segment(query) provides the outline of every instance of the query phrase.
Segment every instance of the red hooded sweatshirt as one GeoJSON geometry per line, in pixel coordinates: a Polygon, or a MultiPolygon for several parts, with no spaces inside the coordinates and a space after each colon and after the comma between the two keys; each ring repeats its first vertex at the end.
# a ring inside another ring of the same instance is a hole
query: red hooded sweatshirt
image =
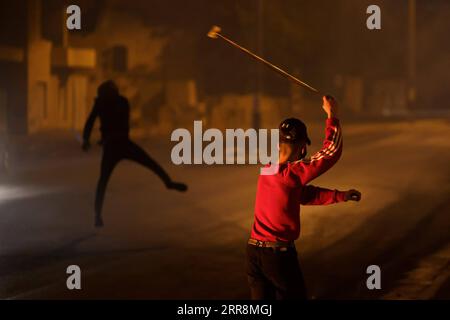
{"type": "Polygon", "coordinates": [[[342,151],[342,132],[337,118],[331,118],[326,120],[325,138],[322,149],[309,159],[304,159],[299,161],[280,164],[277,173],[273,175],[260,175],[258,181],[253,225],[251,238],[262,241],[293,241],[299,238],[300,232],[300,205],[325,205],[345,201],[345,192],[341,192],[308,185],[311,181],[331,168],[340,158],[342,151]]]}

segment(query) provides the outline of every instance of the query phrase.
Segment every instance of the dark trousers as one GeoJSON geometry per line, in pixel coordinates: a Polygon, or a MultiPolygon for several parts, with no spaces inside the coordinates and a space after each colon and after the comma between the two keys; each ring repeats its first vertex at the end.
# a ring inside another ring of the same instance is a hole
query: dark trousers
{"type": "Polygon", "coordinates": [[[277,299],[281,300],[294,299],[302,300],[307,298],[306,289],[302,272],[299,263],[296,248],[288,248],[284,251],[279,248],[263,248],[248,244],[247,247],[247,264],[246,262],[248,282],[250,287],[252,300],[272,300],[277,299]]]}
{"type": "Polygon", "coordinates": [[[140,147],[128,139],[116,139],[118,140],[104,141],[103,146],[103,154],[101,164],[101,172],[97,187],[95,203],[95,211],[97,216],[100,217],[103,205],[106,188],[110,177],[115,167],[121,160],[126,159],[134,161],[142,165],[151,170],[160,177],[167,186],[170,183],[171,179],[161,166],[156,162],[140,147]]]}

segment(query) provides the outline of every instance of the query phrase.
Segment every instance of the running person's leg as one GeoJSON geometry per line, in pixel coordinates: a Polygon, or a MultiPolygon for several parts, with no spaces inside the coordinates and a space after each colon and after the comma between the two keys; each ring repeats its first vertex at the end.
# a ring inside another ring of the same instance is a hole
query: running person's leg
{"type": "Polygon", "coordinates": [[[101,164],[101,170],[100,175],[97,186],[95,202],[95,226],[99,227],[103,226],[102,213],[103,203],[107,185],[111,175],[115,167],[120,160],[119,151],[113,146],[103,145],[103,154],[101,164]]]}
{"type": "Polygon", "coordinates": [[[182,183],[173,182],[172,180],[165,170],[155,161],[140,147],[136,144],[131,141],[129,141],[125,158],[132,160],[142,165],[151,170],[163,181],[167,188],[176,190],[181,191],[187,191],[187,186],[182,183]]]}

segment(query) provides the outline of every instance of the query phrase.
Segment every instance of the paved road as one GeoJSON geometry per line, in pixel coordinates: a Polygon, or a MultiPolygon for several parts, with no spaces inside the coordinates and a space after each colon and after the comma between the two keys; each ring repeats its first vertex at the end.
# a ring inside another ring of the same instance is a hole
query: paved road
{"type": "MultiPolygon", "coordinates": [[[[248,297],[244,268],[244,251],[252,220],[252,209],[258,170],[257,166],[175,166],[170,164],[170,144],[162,141],[144,140],[142,144],[174,177],[187,182],[191,188],[185,195],[165,190],[161,182],[150,172],[132,163],[122,162],[110,181],[104,210],[106,227],[100,231],[93,228],[93,197],[101,152],[98,147],[88,154],[80,153],[76,141],[63,136],[46,136],[12,146],[11,172],[0,179],[0,298],[72,298],[217,299],[244,299],[248,297]],[[78,264],[82,270],[82,291],[68,291],[65,286],[67,265],[78,264]]],[[[387,298],[448,297],[448,278],[445,274],[450,258],[444,249],[450,244],[450,207],[448,196],[450,189],[450,122],[446,120],[422,120],[405,122],[394,121],[380,123],[344,124],[344,153],[340,162],[327,174],[315,181],[316,185],[340,189],[357,188],[363,192],[363,202],[320,207],[302,207],[302,234],[297,244],[310,295],[317,298],[387,298]],[[382,268],[382,290],[373,292],[366,289],[366,267],[373,263],[382,268]],[[406,290],[404,284],[413,271],[419,280],[406,290]],[[441,251],[439,263],[426,263],[441,251]],[[421,268],[424,263],[428,266],[425,273],[421,268]],[[435,285],[437,277],[442,285],[435,285]]],[[[315,124],[312,131],[313,149],[318,149],[322,136],[322,128],[315,124]]]]}

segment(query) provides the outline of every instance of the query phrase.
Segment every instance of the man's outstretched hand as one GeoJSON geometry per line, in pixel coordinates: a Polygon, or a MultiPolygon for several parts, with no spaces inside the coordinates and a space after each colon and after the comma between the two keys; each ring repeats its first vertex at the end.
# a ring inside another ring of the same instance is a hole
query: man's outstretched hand
{"type": "Polygon", "coordinates": [[[352,189],[345,192],[345,201],[360,201],[361,199],[361,193],[359,191],[352,189]]]}
{"type": "Polygon", "coordinates": [[[338,111],[338,104],[337,102],[332,96],[328,95],[327,96],[323,96],[323,106],[322,106],[324,110],[327,114],[328,118],[331,118],[336,117],[337,119],[338,111]]]}
{"type": "Polygon", "coordinates": [[[181,192],[186,192],[188,190],[188,186],[184,183],[174,182],[173,181],[168,184],[167,183],[167,188],[170,189],[172,189],[181,192]]]}

